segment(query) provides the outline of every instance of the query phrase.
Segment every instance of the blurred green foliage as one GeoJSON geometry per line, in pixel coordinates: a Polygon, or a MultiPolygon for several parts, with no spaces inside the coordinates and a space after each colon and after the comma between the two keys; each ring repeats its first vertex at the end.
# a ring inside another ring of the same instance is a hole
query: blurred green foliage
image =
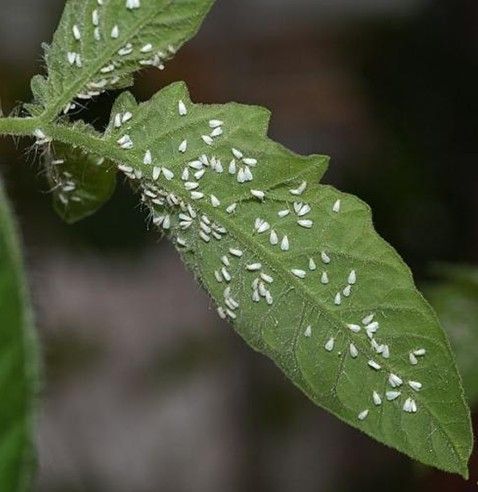
{"type": "Polygon", "coordinates": [[[37,384],[37,349],[32,329],[31,313],[28,301],[20,256],[20,248],[11,212],[0,180],[0,392],[2,404],[0,406],[0,490],[21,492],[29,489],[33,466],[32,429],[32,410],[37,384]]]}
{"type": "Polygon", "coordinates": [[[478,268],[469,266],[461,266],[441,265],[434,269],[440,273],[441,280],[427,285],[424,290],[426,296],[436,311],[443,325],[449,336],[463,380],[466,396],[471,406],[475,407],[478,403],[478,370],[477,357],[478,335],[478,268]]]}

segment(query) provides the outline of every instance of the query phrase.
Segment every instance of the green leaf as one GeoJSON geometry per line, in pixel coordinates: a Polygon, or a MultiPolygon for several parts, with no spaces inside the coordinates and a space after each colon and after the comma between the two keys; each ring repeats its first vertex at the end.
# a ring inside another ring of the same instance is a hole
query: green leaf
{"type": "Polygon", "coordinates": [[[361,200],[319,183],[329,160],[323,156],[299,157],[266,138],[269,113],[263,109],[235,104],[205,106],[192,104],[183,83],[167,87],[147,103],[129,109],[132,119],[116,128],[113,120],[104,139],[95,143],[141,189],[143,203],[148,207],[153,222],[174,241],[185,261],[218,304],[219,315],[229,319],[240,335],[255,349],[269,356],[311,400],[356,428],[426,464],[467,476],[467,464],[472,444],[469,413],[450,346],[431,308],[417,291],[410,272],[396,252],[374,232],[370,210],[361,200]]]}
{"type": "Polygon", "coordinates": [[[86,152],[79,148],[75,148],[61,143],[55,142],[44,156],[44,163],[49,184],[52,192],[54,209],[62,219],[71,224],[92,215],[108,201],[114,192],[116,184],[116,167],[103,158],[86,152]]]}
{"type": "Polygon", "coordinates": [[[467,398],[472,406],[478,405],[478,370],[476,362],[476,357],[478,342],[478,268],[470,266],[458,266],[440,265],[437,271],[443,280],[427,286],[424,291],[427,298],[435,309],[448,334],[457,359],[457,363],[462,376],[467,398]]]}
{"type": "Polygon", "coordinates": [[[155,66],[161,69],[185,42],[195,35],[214,0],[102,0],[68,0],[52,45],[44,47],[48,78],[37,76],[32,79],[32,90],[36,104],[25,106],[32,115],[44,117],[51,120],[61,112],[67,113],[83,102],[109,89],[118,89],[132,84],[132,76],[135,71],[148,66],[155,66]],[[70,105],[75,97],[79,102],[70,105]]]}
{"type": "Polygon", "coordinates": [[[28,490],[35,460],[32,443],[32,416],[38,376],[37,347],[32,327],[32,318],[25,283],[18,240],[7,198],[0,179],[0,361],[0,490],[19,492],[28,490]]]}

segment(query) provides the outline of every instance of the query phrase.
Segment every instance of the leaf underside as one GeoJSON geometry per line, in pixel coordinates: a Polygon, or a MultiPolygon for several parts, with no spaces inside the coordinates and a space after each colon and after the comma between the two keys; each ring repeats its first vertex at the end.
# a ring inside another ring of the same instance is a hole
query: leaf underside
{"type": "Polygon", "coordinates": [[[53,118],[62,112],[68,113],[83,105],[87,101],[107,90],[123,88],[132,84],[134,72],[142,68],[151,67],[164,68],[166,62],[172,58],[183,44],[195,35],[214,0],[144,0],[134,2],[126,0],[68,0],[51,46],[45,46],[45,58],[48,77],[34,76],[31,85],[35,100],[27,109],[32,115],[53,118]]]}
{"type": "MultiPolygon", "coordinates": [[[[195,35],[214,0],[144,0],[140,2],[124,0],[68,0],[51,46],[46,46],[45,55],[47,78],[37,74],[32,80],[31,85],[35,103],[24,105],[31,115],[51,120],[61,113],[69,115],[82,108],[86,102],[108,90],[123,88],[133,84],[133,74],[141,68],[154,67],[162,69],[186,41],[195,35]]],[[[115,184],[115,177],[108,164],[99,157],[84,155],[77,149],[58,144],[46,154],[45,164],[48,180],[53,191],[54,208],[66,222],[73,223],[94,213],[111,197],[115,184]]],[[[84,131],[92,132],[91,128],[85,126],[84,131]]]]}
{"type": "Polygon", "coordinates": [[[369,208],[355,197],[319,183],[329,161],[323,156],[298,157],[266,137],[270,113],[260,108],[234,104],[205,106],[193,104],[183,83],[168,86],[147,103],[138,105],[130,94],[123,94],[114,106],[110,124],[101,142],[105,153],[142,193],[142,200],[149,210],[151,220],[175,243],[184,261],[217,303],[219,316],[227,318],[251,347],[270,357],[311,400],[351,425],[418,460],[441,469],[467,475],[467,463],[472,444],[469,413],[449,344],[430,306],[416,290],[411,273],[395,251],[374,232],[369,208]],[[131,113],[131,119],[118,127],[114,124],[123,113],[131,113]]]}
{"type": "Polygon", "coordinates": [[[103,158],[85,152],[79,148],[74,148],[56,141],[43,158],[48,181],[50,185],[53,198],[53,205],[55,210],[64,221],[71,224],[90,216],[101,208],[110,198],[115,190],[116,182],[116,167],[109,163],[103,158]]]}
{"type": "Polygon", "coordinates": [[[32,442],[32,417],[33,401],[37,384],[36,364],[37,360],[37,349],[33,334],[30,307],[27,297],[15,228],[3,186],[0,179],[0,389],[0,393],[3,397],[0,407],[0,490],[16,492],[25,491],[29,489],[34,461],[32,442]]]}

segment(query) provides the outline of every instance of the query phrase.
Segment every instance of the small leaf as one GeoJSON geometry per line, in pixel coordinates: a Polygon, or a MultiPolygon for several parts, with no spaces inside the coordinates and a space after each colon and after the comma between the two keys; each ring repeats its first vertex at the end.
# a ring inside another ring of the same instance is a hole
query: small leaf
{"type": "Polygon", "coordinates": [[[456,355],[458,367],[462,376],[466,396],[471,405],[475,407],[478,403],[478,371],[476,360],[478,341],[478,268],[470,266],[439,265],[436,270],[443,280],[427,286],[424,291],[427,298],[433,306],[450,338],[451,343],[456,355]]]}
{"type": "Polygon", "coordinates": [[[269,113],[261,109],[234,104],[209,106],[192,104],[184,84],[175,84],[161,91],[149,102],[134,108],[128,95],[130,117],[126,126],[111,124],[101,145],[104,151],[141,190],[153,222],[172,238],[186,262],[217,302],[220,316],[229,319],[249,345],[272,358],[299,388],[317,404],[371,436],[427,464],[466,476],[472,441],[469,412],[449,344],[431,308],[415,288],[410,271],[394,250],[374,232],[369,208],[356,198],[318,183],[328,164],[327,156],[298,157],[265,137],[269,113]]]}
{"type": "Polygon", "coordinates": [[[56,141],[45,156],[44,163],[48,179],[53,195],[53,202],[55,210],[63,220],[71,224],[79,221],[93,214],[111,198],[116,186],[116,168],[103,158],[85,152],[79,148],[74,148],[56,141]]]}
{"type": "Polygon", "coordinates": [[[68,0],[61,20],[51,46],[45,48],[45,57],[48,74],[48,80],[36,78],[31,82],[36,104],[26,106],[31,115],[54,119],[61,111],[67,113],[83,102],[109,89],[119,89],[132,84],[132,76],[135,71],[148,66],[155,66],[162,69],[166,63],[188,39],[195,35],[214,0],[105,0],[101,2],[94,0],[68,0]],[[73,104],[75,97],[79,102],[73,104]]]}
{"type": "Polygon", "coordinates": [[[38,351],[32,327],[32,317],[26,289],[18,242],[12,216],[3,187],[0,180],[0,394],[2,395],[0,409],[0,491],[22,492],[29,490],[34,462],[32,427],[34,399],[37,390],[38,368],[38,351]]]}

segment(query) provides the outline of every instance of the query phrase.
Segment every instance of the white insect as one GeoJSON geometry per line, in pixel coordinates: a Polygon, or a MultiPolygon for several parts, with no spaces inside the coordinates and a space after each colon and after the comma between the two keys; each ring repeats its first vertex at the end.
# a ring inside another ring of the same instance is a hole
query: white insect
{"type": "Polygon", "coordinates": [[[396,388],[402,385],[403,384],[403,380],[398,376],[395,374],[391,373],[389,376],[388,380],[390,385],[394,388],[396,388]]]}
{"type": "Polygon", "coordinates": [[[149,165],[152,164],[152,154],[150,150],[147,150],[144,157],[143,162],[145,165],[149,165]]]}
{"type": "Polygon", "coordinates": [[[188,112],[185,104],[181,99],[178,103],[178,111],[180,116],[186,116],[188,112]]]}
{"type": "Polygon", "coordinates": [[[370,360],[369,359],[368,364],[372,369],[379,370],[381,369],[381,366],[376,362],[372,360],[370,360]]]}
{"type": "Polygon", "coordinates": [[[403,406],[403,410],[406,412],[410,413],[414,413],[417,412],[417,408],[415,400],[414,400],[411,398],[407,398],[403,406]]]}
{"type": "Polygon", "coordinates": [[[259,190],[257,190],[251,189],[250,191],[253,197],[257,198],[260,200],[264,200],[265,196],[265,194],[263,191],[259,190]]]}
{"type": "Polygon", "coordinates": [[[211,195],[210,197],[211,199],[211,203],[214,208],[216,208],[220,206],[221,204],[220,200],[214,195],[211,195]]]}
{"type": "Polygon", "coordinates": [[[286,251],[288,251],[290,247],[289,240],[287,235],[285,235],[282,240],[281,243],[281,250],[285,252],[286,251]]]}
{"type": "Polygon", "coordinates": [[[358,414],[358,419],[362,421],[366,419],[369,413],[369,410],[367,409],[358,414]]]}
{"type": "Polygon", "coordinates": [[[324,347],[328,352],[330,352],[334,349],[335,341],[335,340],[332,336],[326,343],[324,347]]]}
{"type": "Polygon", "coordinates": [[[81,32],[78,26],[78,25],[74,24],[72,29],[75,40],[79,41],[81,38],[81,32]]]}
{"type": "Polygon", "coordinates": [[[352,342],[349,346],[349,351],[352,358],[356,358],[358,355],[358,351],[356,347],[352,342]]]}
{"type": "Polygon", "coordinates": [[[419,391],[422,389],[422,383],[415,381],[409,381],[408,383],[410,387],[414,390],[418,392],[419,391]]]}
{"type": "Polygon", "coordinates": [[[347,324],[347,326],[352,332],[357,333],[361,331],[361,327],[359,325],[353,324],[347,324]]]}
{"type": "Polygon", "coordinates": [[[183,140],[179,146],[178,150],[180,151],[178,152],[185,153],[187,151],[188,143],[188,141],[187,140],[183,140]]]}
{"type": "Polygon", "coordinates": [[[386,397],[388,401],[392,401],[398,398],[401,394],[401,392],[399,391],[387,391],[386,393],[386,397]]]}

